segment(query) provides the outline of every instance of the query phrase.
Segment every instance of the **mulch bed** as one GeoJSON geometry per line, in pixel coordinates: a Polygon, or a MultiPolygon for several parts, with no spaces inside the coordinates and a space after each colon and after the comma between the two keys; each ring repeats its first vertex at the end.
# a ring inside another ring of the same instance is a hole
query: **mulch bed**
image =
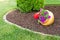
{"type": "Polygon", "coordinates": [[[60,35],[60,6],[46,6],[45,9],[47,9],[53,12],[55,17],[55,21],[54,24],[53,24],[49,26],[44,26],[40,24],[38,24],[37,19],[36,21],[33,17],[33,14],[37,12],[34,12],[28,13],[26,14],[22,13],[18,10],[11,11],[6,17],[8,21],[9,21],[18,25],[23,26],[21,27],[26,28],[34,31],[41,32],[47,34],[56,35],[60,35]]]}

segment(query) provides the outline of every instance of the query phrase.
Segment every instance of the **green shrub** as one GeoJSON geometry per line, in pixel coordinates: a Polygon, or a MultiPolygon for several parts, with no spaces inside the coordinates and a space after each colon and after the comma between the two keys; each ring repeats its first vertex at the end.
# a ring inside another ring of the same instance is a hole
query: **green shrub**
{"type": "Polygon", "coordinates": [[[32,7],[34,7],[33,10],[40,10],[40,8],[44,8],[44,0],[35,0],[34,6],[32,7]]]}
{"type": "Polygon", "coordinates": [[[17,0],[17,9],[18,9],[22,12],[29,12],[35,10],[40,10],[38,9],[43,8],[44,4],[44,0],[17,0]]]}

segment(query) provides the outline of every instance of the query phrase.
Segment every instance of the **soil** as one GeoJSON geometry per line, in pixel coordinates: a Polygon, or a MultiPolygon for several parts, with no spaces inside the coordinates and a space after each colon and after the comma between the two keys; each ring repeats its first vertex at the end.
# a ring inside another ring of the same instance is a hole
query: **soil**
{"type": "Polygon", "coordinates": [[[21,27],[29,29],[34,31],[41,32],[47,34],[56,35],[60,35],[60,6],[46,6],[45,9],[47,9],[53,12],[55,17],[55,21],[52,25],[48,26],[47,27],[40,24],[38,24],[37,19],[36,21],[33,17],[34,13],[35,13],[37,12],[24,13],[22,13],[18,10],[10,11],[12,12],[8,13],[7,17],[6,15],[7,20],[11,22],[21,26],[21,27]]]}

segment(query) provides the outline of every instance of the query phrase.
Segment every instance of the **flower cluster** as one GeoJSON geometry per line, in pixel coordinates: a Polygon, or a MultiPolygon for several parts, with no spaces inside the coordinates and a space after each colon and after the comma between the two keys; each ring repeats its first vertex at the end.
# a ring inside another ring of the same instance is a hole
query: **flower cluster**
{"type": "Polygon", "coordinates": [[[40,12],[41,16],[40,14],[39,19],[41,22],[45,22],[46,19],[51,18],[51,16],[49,16],[48,12],[46,10],[40,9],[40,12]]]}

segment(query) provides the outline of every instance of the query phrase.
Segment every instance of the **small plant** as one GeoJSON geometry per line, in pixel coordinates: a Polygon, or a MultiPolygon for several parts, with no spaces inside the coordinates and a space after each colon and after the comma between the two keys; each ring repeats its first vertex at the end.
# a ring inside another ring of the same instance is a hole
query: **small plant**
{"type": "Polygon", "coordinates": [[[37,12],[40,8],[44,8],[44,0],[17,0],[17,9],[18,9],[22,12],[29,12],[35,10],[37,10],[37,12]]]}
{"type": "Polygon", "coordinates": [[[48,12],[45,10],[41,8],[39,12],[39,13],[34,14],[34,18],[39,20],[44,23],[46,20],[47,19],[51,17],[52,16],[49,16],[48,12]]]}
{"type": "Polygon", "coordinates": [[[41,24],[46,26],[48,25],[51,25],[54,21],[54,16],[52,12],[48,10],[45,10],[41,8],[40,11],[34,14],[34,19],[38,20],[38,23],[42,23],[41,24]]]}
{"type": "Polygon", "coordinates": [[[44,10],[45,9],[40,9],[40,13],[39,20],[44,23],[46,20],[47,19],[51,17],[50,15],[49,17],[48,11],[44,10]]]}

